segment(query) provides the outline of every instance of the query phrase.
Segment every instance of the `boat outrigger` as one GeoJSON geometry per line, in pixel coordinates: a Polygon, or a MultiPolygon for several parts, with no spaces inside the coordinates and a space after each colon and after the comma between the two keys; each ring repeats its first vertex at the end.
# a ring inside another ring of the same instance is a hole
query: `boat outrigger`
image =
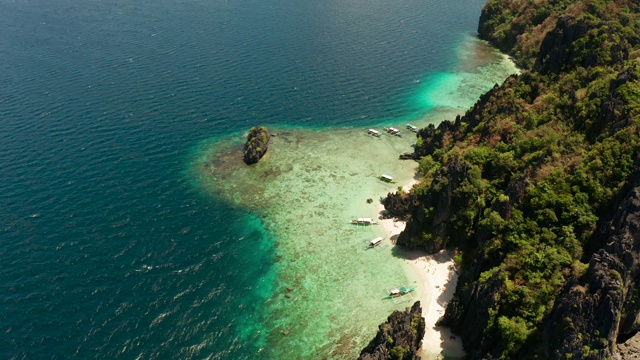
{"type": "Polygon", "coordinates": [[[376,130],[372,129],[368,129],[367,134],[375,137],[380,137],[380,133],[376,130]]]}
{"type": "Polygon", "coordinates": [[[394,289],[387,290],[387,298],[390,298],[395,304],[399,304],[405,301],[411,301],[414,299],[410,293],[414,291],[417,287],[413,287],[407,288],[402,286],[394,289]],[[407,297],[407,299],[404,298],[407,297]]]}
{"type": "Polygon", "coordinates": [[[358,218],[351,221],[352,224],[361,225],[370,225],[377,224],[377,222],[371,218],[358,218]]]}
{"type": "Polygon", "coordinates": [[[384,239],[384,237],[376,237],[375,239],[371,240],[367,247],[367,249],[376,247],[377,246],[381,244],[384,239]]]}
{"type": "Polygon", "coordinates": [[[391,298],[402,296],[408,294],[416,289],[416,287],[412,287],[408,288],[404,287],[400,287],[398,288],[389,290],[389,292],[388,296],[391,298]]]}
{"type": "Polygon", "coordinates": [[[393,135],[397,136],[402,137],[400,130],[397,129],[392,127],[384,127],[384,130],[388,133],[392,135],[393,135]]]}
{"type": "Polygon", "coordinates": [[[411,124],[406,124],[406,128],[411,131],[416,133],[418,132],[418,128],[415,126],[411,124]]]}
{"type": "Polygon", "coordinates": [[[393,183],[393,177],[385,174],[382,174],[379,178],[380,180],[391,183],[392,181],[393,183]]]}

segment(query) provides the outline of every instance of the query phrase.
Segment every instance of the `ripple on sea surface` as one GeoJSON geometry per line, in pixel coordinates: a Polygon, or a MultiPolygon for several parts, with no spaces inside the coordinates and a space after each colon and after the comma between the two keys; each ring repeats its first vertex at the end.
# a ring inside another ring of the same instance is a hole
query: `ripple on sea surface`
{"type": "MultiPolygon", "coordinates": [[[[385,290],[400,285],[411,285],[416,279],[404,269],[403,260],[392,255],[387,245],[371,250],[365,250],[366,244],[375,237],[385,235],[379,226],[361,227],[351,225],[349,220],[360,217],[378,218],[378,199],[414,178],[417,163],[398,161],[398,155],[410,150],[416,138],[406,130],[406,137],[400,138],[386,134],[379,125],[371,124],[380,130],[382,137],[377,138],[366,135],[366,128],[308,129],[272,126],[270,130],[274,133],[268,152],[258,164],[247,166],[241,161],[244,138],[240,134],[211,140],[202,144],[193,167],[198,186],[206,189],[217,198],[241,208],[247,208],[260,215],[273,238],[277,262],[273,268],[275,292],[263,303],[265,320],[261,327],[267,346],[262,352],[269,358],[315,358],[328,356],[332,358],[354,358],[374,334],[378,324],[384,320],[393,309],[400,309],[407,305],[385,300],[385,290]],[[391,174],[398,184],[384,183],[377,178],[383,174],[391,174]],[[373,204],[366,203],[368,198],[375,199],[373,204]]],[[[473,38],[468,38],[467,48],[479,48],[483,61],[463,62],[457,74],[434,74],[424,87],[417,96],[434,95],[425,108],[425,117],[411,121],[421,126],[435,121],[434,116],[453,116],[471,105],[482,92],[517,69],[497,52],[473,38]]],[[[403,128],[404,124],[395,119],[384,123],[403,128]]],[[[427,289],[418,289],[418,295],[427,289]]]]}
{"type": "MultiPolygon", "coordinates": [[[[302,208],[313,205],[306,215],[327,220],[328,227],[370,208],[349,210],[347,198],[363,189],[353,189],[350,178],[368,184],[369,179],[332,165],[296,167],[283,163],[268,176],[275,181],[298,183],[303,178],[318,189],[295,185],[289,206],[262,217],[230,208],[192,185],[188,151],[198,141],[262,123],[324,127],[400,123],[403,116],[422,125],[441,118],[420,118],[426,107],[413,99],[415,80],[451,70],[457,64],[453,49],[460,34],[474,28],[482,1],[458,3],[411,0],[403,2],[374,1],[365,6],[358,2],[234,1],[51,1],[36,0],[27,2],[0,1],[0,104],[1,214],[0,283],[0,357],[92,357],[199,358],[209,356],[238,359],[285,354],[289,341],[313,354],[334,352],[337,359],[363,342],[359,333],[376,330],[372,323],[352,324],[344,331],[322,321],[318,332],[300,341],[307,325],[300,324],[285,338],[276,330],[262,332],[264,322],[271,330],[287,325],[296,313],[311,314],[334,301],[337,284],[346,284],[339,269],[320,269],[320,258],[360,252],[361,244],[373,237],[372,229],[341,229],[332,236],[319,224],[305,222],[308,232],[293,226],[302,208]],[[273,290],[275,269],[289,263],[294,271],[283,275],[283,281],[302,284],[291,299],[317,294],[308,301],[285,302],[281,287],[273,290]],[[303,241],[310,238],[323,238],[332,252],[320,256],[303,241]],[[335,182],[352,193],[341,193],[318,182],[317,175],[335,182]],[[294,273],[307,271],[305,264],[319,269],[315,280],[294,273]],[[287,242],[293,245],[287,256],[275,257],[273,246],[285,249],[287,242]],[[268,226],[279,234],[264,231],[264,224],[281,220],[291,228],[282,230],[279,222],[268,226]],[[266,347],[266,338],[277,347],[257,353],[258,347],[266,347]],[[263,304],[273,304],[272,311],[264,313],[263,304]],[[327,192],[326,200],[314,200],[327,192]]],[[[316,141],[321,153],[340,155],[340,151],[316,141]]],[[[354,267],[371,259],[357,256],[352,259],[354,267]]],[[[350,308],[359,298],[337,303],[350,308]]],[[[352,135],[336,133],[347,144],[352,135]]],[[[359,284],[352,284],[355,293],[365,292],[359,284]]],[[[291,146],[307,140],[291,137],[291,146]]],[[[310,134],[311,139],[331,133],[310,134]]],[[[353,202],[365,206],[364,198],[353,202]]]]}

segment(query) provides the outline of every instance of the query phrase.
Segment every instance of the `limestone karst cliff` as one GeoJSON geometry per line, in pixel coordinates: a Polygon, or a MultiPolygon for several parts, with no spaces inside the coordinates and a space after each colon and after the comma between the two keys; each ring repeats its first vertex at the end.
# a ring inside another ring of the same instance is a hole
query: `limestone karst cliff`
{"type": "MultiPolygon", "coordinates": [[[[640,86],[639,79],[640,29],[637,4],[631,1],[557,1],[513,2],[505,0],[489,0],[480,17],[479,35],[513,56],[524,70],[486,92],[464,115],[418,131],[415,152],[422,180],[407,196],[407,227],[398,240],[398,245],[434,251],[451,247],[461,251],[461,272],[454,298],[449,304],[442,322],[461,335],[470,358],[611,358],[617,356],[618,345],[635,336],[640,326],[638,309],[639,267],[638,231],[640,175],[640,86]]],[[[387,202],[398,210],[398,201],[387,202]]]]}
{"type": "Polygon", "coordinates": [[[374,338],[361,352],[358,360],[386,360],[390,359],[419,360],[420,356],[417,353],[425,332],[425,320],[422,316],[422,309],[419,301],[418,301],[404,311],[395,311],[388,317],[387,321],[380,325],[378,332],[374,338]]]}

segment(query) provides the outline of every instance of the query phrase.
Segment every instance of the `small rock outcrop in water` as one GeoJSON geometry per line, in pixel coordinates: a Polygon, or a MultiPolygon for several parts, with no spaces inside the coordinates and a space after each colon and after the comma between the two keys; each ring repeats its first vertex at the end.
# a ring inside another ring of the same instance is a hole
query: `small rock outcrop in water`
{"type": "Polygon", "coordinates": [[[411,207],[416,197],[404,192],[400,193],[396,192],[397,193],[388,193],[386,197],[383,199],[381,201],[385,209],[391,217],[395,217],[401,219],[405,219],[410,212],[411,207]]]}
{"type": "Polygon", "coordinates": [[[250,129],[247,137],[247,141],[245,145],[244,153],[243,158],[244,162],[249,165],[256,163],[263,157],[266,152],[268,148],[270,136],[266,128],[262,126],[257,126],[250,129]]]}
{"type": "Polygon", "coordinates": [[[388,317],[387,321],[379,326],[379,331],[371,342],[360,352],[359,360],[374,360],[397,359],[411,360],[412,359],[421,359],[417,353],[425,332],[425,320],[422,316],[422,311],[419,300],[410,308],[408,308],[403,312],[395,311],[388,317]]]}

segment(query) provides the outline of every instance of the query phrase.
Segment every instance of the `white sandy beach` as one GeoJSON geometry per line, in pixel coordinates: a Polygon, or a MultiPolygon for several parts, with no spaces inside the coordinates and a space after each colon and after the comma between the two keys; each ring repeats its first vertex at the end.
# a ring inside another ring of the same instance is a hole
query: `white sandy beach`
{"type": "MultiPolygon", "coordinates": [[[[415,250],[403,250],[407,263],[414,272],[419,280],[418,286],[423,288],[416,292],[420,295],[418,299],[421,303],[426,324],[425,336],[423,340],[421,356],[425,359],[436,359],[444,357],[451,358],[464,358],[465,354],[460,336],[454,334],[447,328],[436,326],[436,322],[443,316],[447,304],[453,296],[456,287],[458,276],[453,259],[453,254],[447,251],[442,251],[438,253],[429,255],[424,252],[415,250]]],[[[386,234],[392,241],[396,240],[398,235],[403,231],[406,226],[405,222],[388,219],[380,220],[386,234]]],[[[407,191],[416,183],[415,179],[403,188],[407,191]]],[[[382,204],[379,211],[384,211],[382,204]]]]}

